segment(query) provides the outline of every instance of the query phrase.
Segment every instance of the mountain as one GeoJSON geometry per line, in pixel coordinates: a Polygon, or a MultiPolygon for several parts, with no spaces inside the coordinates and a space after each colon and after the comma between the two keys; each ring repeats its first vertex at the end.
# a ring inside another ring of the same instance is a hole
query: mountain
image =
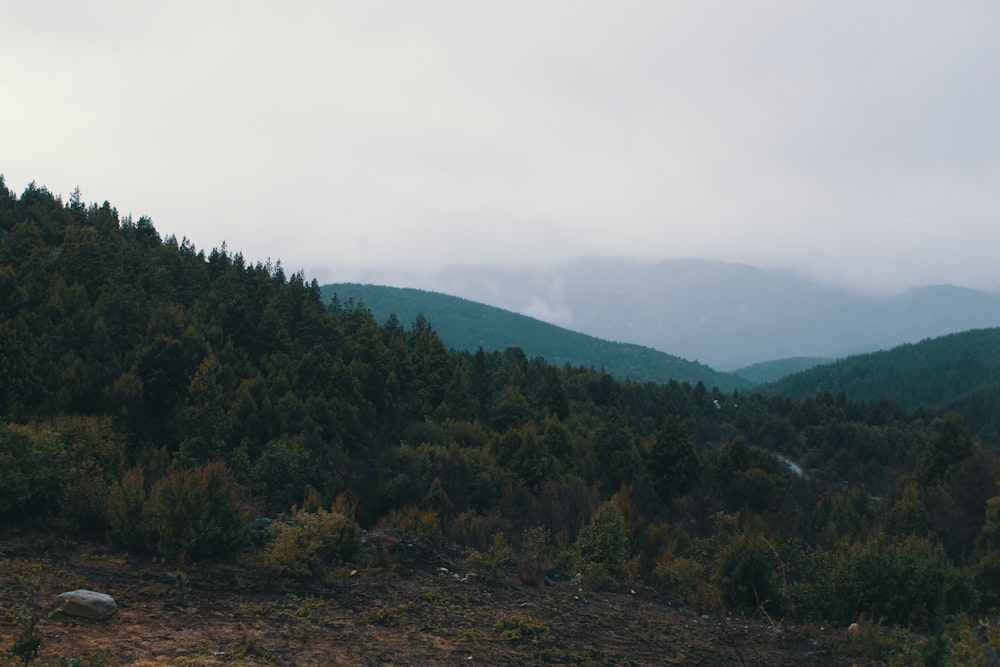
{"type": "Polygon", "coordinates": [[[759,388],[763,392],[799,398],[824,392],[835,393],[844,392],[851,401],[869,401],[891,399],[906,407],[937,406],[952,402],[979,389],[1000,387],[1000,328],[974,330],[903,345],[886,351],[858,355],[800,372],[759,388]]]}
{"type": "Polygon", "coordinates": [[[405,327],[423,315],[448,346],[460,350],[476,351],[480,347],[489,352],[518,346],[530,357],[541,356],[552,364],[603,368],[614,377],[662,383],[672,379],[693,384],[700,382],[727,392],[751,387],[752,383],[739,376],[718,372],[706,366],[637,344],[611,342],[556,326],[537,319],[457,297],[422,290],[350,283],[324,285],[320,288],[324,301],[329,302],[335,294],[342,304],[352,300],[368,309],[377,321],[384,322],[393,314],[405,327]]]}
{"type": "Polygon", "coordinates": [[[743,264],[698,260],[671,260],[654,263],[590,259],[540,269],[512,268],[449,268],[425,275],[382,272],[366,273],[363,281],[435,290],[510,310],[607,340],[623,341],[647,346],[728,371],[764,361],[794,357],[839,358],[957,332],[1000,325],[1000,294],[946,285],[917,288],[894,295],[867,294],[831,287],[787,272],[767,271],[743,264]]]}

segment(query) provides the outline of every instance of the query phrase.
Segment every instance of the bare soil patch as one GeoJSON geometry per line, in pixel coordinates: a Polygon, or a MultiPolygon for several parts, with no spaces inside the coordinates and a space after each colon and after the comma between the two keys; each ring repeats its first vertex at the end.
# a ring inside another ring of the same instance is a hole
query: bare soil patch
{"type": "Polygon", "coordinates": [[[844,630],[770,625],[758,619],[701,616],[646,588],[592,594],[567,581],[537,589],[520,585],[515,577],[489,585],[468,574],[452,559],[425,554],[390,571],[364,566],[344,570],[321,584],[280,581],[253,565],[253,555],[236,564],[178,564],[116,553],[100,543],[55,540],[39,535],[17,535],[0,542],[0,664],[16,664],[7,654],[18,629],[18,610],[26,604],[41,616],[36,629],[44,641],[35,665],[118,666],[198,665],[622,665],[847,665],[865,662],[845,654],[844,630]],[[119,604],[118,613],[103,622],[50,614],[56,594],[81,587],[111,594],[119,604]]]}

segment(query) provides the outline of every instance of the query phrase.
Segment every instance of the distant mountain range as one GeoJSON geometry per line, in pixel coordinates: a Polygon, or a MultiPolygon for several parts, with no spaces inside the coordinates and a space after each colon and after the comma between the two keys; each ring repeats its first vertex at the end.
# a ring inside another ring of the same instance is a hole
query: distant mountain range
{"type": "Polygon", "coordinates": [[[767,361],[799,357],[838,358],[971,329],[1000,326],[1000,294],[944,285],[923,287],[887,296],[860,293],[831,287],[789,273],[761,270],[747,265],[698,260],[672,260],[656,263],[604,260],[580,261],[543,269],[485,269],[451,268],[425,275],[367,273],[364,282],[417,286],[504,308],[603,339],[646,346],[728,371],[767,361]]]}
{"type": "Polygon", "coordinates": [[[542,356],[551,364],[602,368],[617,378],[662,383],[672,379],[694,385],[699,381],[726,392],[736,389],[749,389],[753,384],[741,376],[718,372],[702,364],[693,362],[641,345],[611,342],[562,328],[530,317],[452,296],[409,288],[399,288],[351,283],[324,285],[321,289],[323,300],[328,303],[335,294],[341,303],[362,303],[381,324],[394,314],[404,327],[409,327],[419,315],[423,315],[448,347],[475,352],[480,347],[489,352],[518,346],[530,357],[542,356]]]}

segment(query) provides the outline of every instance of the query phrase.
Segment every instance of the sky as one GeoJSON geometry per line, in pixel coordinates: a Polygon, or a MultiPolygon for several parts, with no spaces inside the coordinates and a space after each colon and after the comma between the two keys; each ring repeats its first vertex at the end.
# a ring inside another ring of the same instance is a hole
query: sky
{"type": "Polygon", "coordinates": [[[110,202],[122,215],[149,216],[160,231],[209,250],[223,244],[252,261],[280,259],[287,273],[302,270],[323,284],[376,269],[428,271],[447,266],[548,266],[580,257],[602,256],[651,261],[688,256],[788,269],[832,283],[878,291],[942,282],[1000,291],[1000,6],[996,1],[849,0],[669,1],[437,1],[36,0],[6,4],[0,24],[0,172],[17,195],[32,181],[65,198],[78,186],[85,202],[110,202]]]}

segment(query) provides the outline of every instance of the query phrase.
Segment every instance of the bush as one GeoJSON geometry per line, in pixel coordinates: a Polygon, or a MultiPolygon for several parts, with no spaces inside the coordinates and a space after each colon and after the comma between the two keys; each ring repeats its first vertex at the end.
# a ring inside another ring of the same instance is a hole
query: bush
{"type": "Polygon", "coordinates": [[[673,595],[677,595],[700,614],[710,610],[718,610],[721,595],[716,586],[709,582],[708,568],[697,559],[665,555],[656,565],[653,572],[654,582],[659,586],[665,587],[673,595]]]}
{"type": "Polygon", "coordinates": [[[263,499],[267,507],[283,512],[294,503],[298,503],[308,492],[311,482],[315,482],[316,468],[300,437],[284,437],[268,442],[252,468],[250,486],[257,496],[263,499]]]}
{"type": "Polygon", "coordinates": [[[202,466],[174,471],[162,479],[154,486],[145,510],[146,525],[150,541],[161,555],[180,560],[199,560],[226,557],[238,552],[247,544],[248,529],[241,512],[238,487],[223,463],[210,463],[202,466]]]}
{"type": "Polygon", "coordinates": [[[281,575],[301,578],[320,577],[328,566],[347,562],[354,558],[360,547],[360,529],[354,517],[353,508],[348,507],[342,498],[330,510],[318,509],[315,513],[296,509],[289,521],[275,523],[269,528],[270,538],[264,556],[264,567],[281,575]]]}
{"type": "Polygon", "coordinates": [[[108,494],[107,507],[107,515],[110,528],[109,537],[118,547],[131,551],[141,550],[145,547],[146,528],[144,520],[144,507],[146,503],[144,472],[142,466],[124,471],[121,482],[112,486],[108,494]]]}
{"type": "Polygon", "coordinates": [[[581,529],[571,549],[574,564],[586,577],[592,587],[609,588],[621,574],[630,552],[630,548],[623,514],[614,502],[605,501],[598,508],[590,524],[581,529]]]}
{"type": "Polygon", "coordinates": [[[45,513],[52,513],[58,508],[62,492],[59,473],[57,440],[50,431],[40,431],[28,426],[5,425],[0,430],[0,490],[0,519],[20,520],[45,513]]]}
{"type": "Polygon", "coordinates": [[[891,625],[901,625],[923,629],[927,628],[951,598],[957,603],[963,603],[956,597],[965,597],[962,586],[941,546],[915,536],[899,537],[877,535],[863,541],[844,540],[830,551],[816,552],[807,565],[807,582],[798,584],[796,597],[801,608],[809,610],[816,619],[846,625],[856,621],[862,613],[871,618],[879,618],[891,625]]]}
{"type": "Polygon", "coordinates": [[[422,541],[429,545],[439,544],[443,538],[443,533],[440,519],[437,513],[429,509],[421,509],[410,504],[401,510],[395,509],[389,512],[386,516],[379,520],[378,525],[385,528],[396,528],[405,533],[415,535],[422,541]]]}
{"type": "Polygon", "coordinates": [[[59,463],[62,489],[61,518],[76,530],[102,532],[108,525],[108,500],[109,492],[115,481],[121,478],[125,453],[124,441],[112,428],[110,419],[89,417],[70,417],[62,416],[54,421],[55,436],[59,442],[59,463]]]}
{"type": "Polygon", "coordinates": [[[466,566],[475,571],[483,580],[491,583],[499,581],[502,575],[504,562],[513,556],[513,551],[510,547],[504,534],[499,531],[494,533],[491,545],[485,552],[475,552],[468,557],[465,562],[466,566]]]}
{"type": "Polygon", "coordinates": [[[522,583],[529,586],[540,588],[544,586],[549,538],[549,530],[542,525],[538,525],[524,530],[521,537],[521,550],[519,562],[519,577],[522,583]]]}
{"type": "Polygon", "coordinates": [[[778,563],[775,555],[763,536],[747,529],[737,534],[733,539],[716,553],[711,581],[719,587],[728,606],[748,610],[764,609],[770,614],[780,609],[782,602],[777,580],[778,563]]]}
{"type": "Polygon", "coordinates": [[[503,618],[495,624],[495,628],[503,639],[509,640],[526,639],[536,641],[548,637],[550,632],[548,626],[538,622],[527,614],[513,614],[503,618]]]}

